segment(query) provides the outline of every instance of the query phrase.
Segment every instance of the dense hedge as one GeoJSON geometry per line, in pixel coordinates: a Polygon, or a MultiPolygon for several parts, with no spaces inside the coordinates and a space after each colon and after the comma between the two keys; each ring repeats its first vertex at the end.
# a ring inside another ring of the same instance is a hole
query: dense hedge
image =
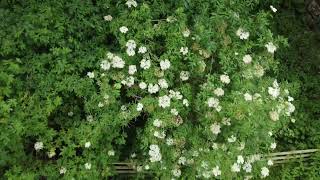
{"type": "MultiPolygon", "coordinates": [[[[143,1],[111,1],[66,1],[62,0],[50,1],[7,1],[0,3],[1,28],[0,35],[0,100],[0,127],[1,131],[0,170],[1,176],[11,179],[37,179],[41,178],[56,179],[60,178],[101,179],[115,174],[112,162],[129,161],[136,163],[139,171],[150,171],[162,178],[219,178],[223,179],[242,178],[264,178],[268,176],[272,162],[262,158],[258,154],[268,153],[276,148],[275,135],[286,134],[288,123],[309,115],[300,112],[292,118],[296,103],[292,102],[301,91],[298,80],[288,77],[289,81],[282,75],[285,67],[279,64],[286,57],[273,55],[288,44],[282,36],[274,36],[271,30],[272,17],[276,10],[269,7],[273,1],[248,0],[244,1],[179,0],[166,2],[153,0],[143,1]]],[[[305,107],[303,103],[296,107],[305,107]]]]}

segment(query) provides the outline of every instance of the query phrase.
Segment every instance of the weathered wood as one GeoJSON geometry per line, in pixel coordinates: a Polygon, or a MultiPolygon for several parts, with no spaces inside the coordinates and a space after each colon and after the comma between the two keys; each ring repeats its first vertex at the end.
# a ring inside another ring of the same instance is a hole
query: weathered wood
{"type": "MultiPolygon", "coordinates": [[[[320,149],[309,149],[305,150],[297,150],[285,152],[282,152],[272,153],[262,156],[262,158],[269,159],[271,159],[275,165],[276,165],[293,161],[297,161],[297,160],[301,161],[308,160],[311,156],[317,152],[320,152],[320,149]]],[[[136,167],[133,163],[127,162],[119,162],[117,163],[113,163],[113,164],[115,167],[117,173],[120,174],[136,174],[137,172],[136,167]]]]}

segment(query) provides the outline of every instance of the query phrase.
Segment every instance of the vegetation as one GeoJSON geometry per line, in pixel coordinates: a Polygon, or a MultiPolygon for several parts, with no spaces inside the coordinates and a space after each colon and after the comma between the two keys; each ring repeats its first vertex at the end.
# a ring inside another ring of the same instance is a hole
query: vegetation
{"type": "Polygon", "coordinates": [[[248,0],[178,0],[174,1],[140,0],[102,0],[82,1],[76,0],[34,1],[5,0],[0,2],[0,96],[0,176],[5,179],[102,179],[117,175],[112,163],[122,161],[134,162],[138,171],[137,178],[143,178],[143,172],[150,172],[162,179],[204,178],[231,179],[296,179],[319,179],[320,158],[318,154],[307,161],[290,163],[274,167],[272,161],[264,158],[258,154],[297,149],[319,148],[320,141],[319,102],[320,95],[319,60],[320,38],[317,22],[310,23],[304,4],[297,0],[270,1],[248,0]]]}

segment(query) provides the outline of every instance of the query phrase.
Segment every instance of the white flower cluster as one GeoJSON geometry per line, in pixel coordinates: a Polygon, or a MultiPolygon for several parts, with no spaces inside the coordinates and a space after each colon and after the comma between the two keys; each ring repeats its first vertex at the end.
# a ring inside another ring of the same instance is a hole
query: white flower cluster
{"type": "Polygon", "coordinates": [[[142,69],[146,69],[145,70],[150,68],[151,66],[151,61],[150,60],[142,59],[140,62],[140,66],[142,69]]]}
{"type": "Polygon", "coordinates": [[[153,162],[161,161],[162,157],[160,151],[160,149],[158,145],[152,144],[151,146],[150,144],[149,151],[150,161],[153,162]]]}
{"type": "Polygon", "coordinates": [[[246,64],[250,64],[252,62],[252,58],[251,55],[248,54],[243,57],[243,62],[246,64]]]}
{"type": "Polygon", "coordinates": [[[268,92],[273,98],[277,98],[280,94],[280,88],[277,82],[277,81],[276,79],[273,83],[273,86],[272,87],[268,87],[268,92]]]}
{"type": "Polygon", "coordinates": [[[128,28],[125,26],[123,26],[119,28],[120,32],[124,34],[126,34],[128,32],[128,28]]]}
{"type": "Polygon", "coordinates": [[[170,107],[171,98],[169,96],[165,95],[160,97],[159,98],[159,106],[163,108],[170,107]]]}
{"type": "Polygon", "coordinates": [[[222,131],[220,130],[221,126],[217,123],[215,123],[211,125],[210,128],[211,132],[216,135],[217,135],[222,131]]]}
{"type": "Polygon", "coordinates": [[[34,149],[37,151],[41,150],[42,148],[43,150],[44,144],[43,146],[43,142],[36,142],[34,145],[34,149]]]}
{"type": "Polygon", "coordinates": [[[121,69],[124,68],[125,64],[125,61],[120,57],[109,52],[106,56],[107,56],[107,58],[103,60],[102,61],[100,65],[100,67],[104,70],[109,70],[112,65],[113,68],[117,68],[121,69]]]}
{"type": "Polygon", "coordinates": [[[188,51],[188,47],[181,47],[180,49],[180,53],[183,53],[181,54],[186,55],[187,54],[189,50],[188,51]]]}
{"type": "Polygon", "coordinates": [[[268,43],[264,46],[266,47],[268,52],[272,54],[274,54],[274,53],[277,49],[277,47],[271,42],[268,43]]]}
{"type": "Polygon", "coordinates": [[[242,28],[240,28],[236,31],[236,35],[242,40],[245,40],[249,38],[250,34],[250,33],[246,31],[242,28]]]}
{"type": "Polygon", "coordinates": [[[180,74],[180,79],[183,81],[187,81],[189,79],[190,73],[187,71],[181,71],[180,74]]]}
{"type": "Polygon", "coordinates": [[[219,104],[219,99],[212,97],[210,97],[207,101],[208,107],[212,108],[210,107],[214,108],[219,112],[221,110],[221,106],[219,104]]]}
{"type": "Polygon", "coordinates": [[[133,76],[130,76],[128,77],[124,80],[121,81],[121,83],[128,86],[128,87],[132,87],[134,84],[134,80],[135,80],[133,76]]]}
{"type": "Polygon", "coordinates": [[[147,47],[143,46],[141,46],[140,48],[139,46],[138,53],[143,54],[147,52],[147,47]]]}
{"type": "Polygon", "coordinates": [[[137,7],[137,2],[134,0],[127,0],[127,2],[125,3],[128,7],[129,8],[133,7],[137,7]]]}
{"type": "Polygon", "coordinates": [[[154,94],[158,92],[159,90],[160,89],[158,84],[151,84],[151,82],[148,86],[148,91],[150,94],[154,94]]]}
{"type": "Polygon", "coordinates": [[[160,61],[160,66],[161,70],[164,70],[162,71],[169,69],[171,65],[170,61],[167,59],[163,60],[160,61]]]}
{"type": "Polygon", "coordinates": [[[229,84],[230,83],[230,79],[228,75],[225,74],[220,76],[220,80],[222,83],[229,84]]]}
{"type": "Polygon", "coordinates": [[[136,44],[134,40],[128,40],[126,44],[127,49],[126,50],[126,51],[129,57],[130,56],[134,56],[135,54],[136,44]]]}
{"type": "Polygon", "coordinates": [[[153,126],[160,128],[161,127],[163,122],[161,120],[157,119],[156,118],[153,122],[153,126]]]}

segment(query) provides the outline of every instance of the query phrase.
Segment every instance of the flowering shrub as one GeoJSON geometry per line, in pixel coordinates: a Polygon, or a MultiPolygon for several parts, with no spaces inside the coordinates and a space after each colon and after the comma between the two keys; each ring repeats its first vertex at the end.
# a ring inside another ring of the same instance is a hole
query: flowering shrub
{"type": "Polygon", "coordinates": [[[17,177],[84,178],[99,178],[113,175],[114,171],[111,163],[123,160],[129,160],[135,163],[138,172],[150,171],[163,178],[212,178],[231,179],[237,177],[267,177],[272,162],[260,155],[273,151],[277,146],[272,134],[286,125],[295,109],[289,92],[290,84],[277,82],[273,74],[277,69],[278,60],[274,59],[274,54],[281,45],[285,44],[285,40],[279,37],[274,37],[269,29],[268,20],[275,9],[257,10],[260,4],[258,0],[234,1],[217,1],[205,0],[160,2],[156,1],[118,1],[66,2],[61,0],[42,4],[31,2],[22,2],[11,9],[2,11],[1,16],[8,17],[5,21],[6,34],[0,34],[4,37],[1,43],[1,58],[12,60],[19,57],[23,71],[15,77],[21,81],[16,94],[17,100],[9,115],[5,117],[1,128],[6,138],[1,140],[4,150],[0,153],[9,158],[2,160],[0,165],[7,177],[13,178],[17,177]]]}

